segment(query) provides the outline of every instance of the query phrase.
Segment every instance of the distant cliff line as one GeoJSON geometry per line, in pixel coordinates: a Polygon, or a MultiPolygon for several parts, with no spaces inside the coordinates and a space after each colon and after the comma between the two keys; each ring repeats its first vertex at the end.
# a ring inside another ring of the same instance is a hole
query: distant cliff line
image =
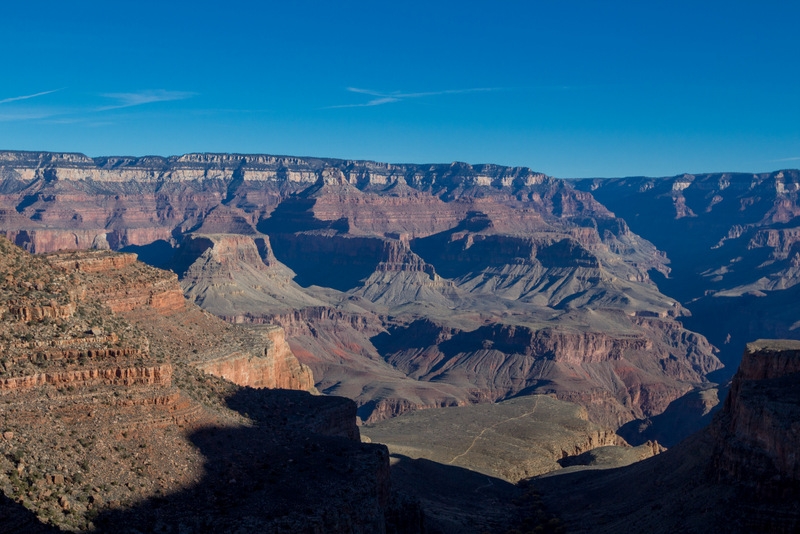
{"type": "Polygon", "coordinates": [[[432,187],[438,182],[445,182],[452,187],[454,179],[466,186],[482,186],[505,187],[514,185],[527,186],[543,183],[551,177],[524,167],[509,167],[491,164],[471,165],[459,162],[448,164],[393,164],[370,161],[254,154],[217,154],[201,153],[167,157],[155,156],[134,157],[118,156],[92,158],[78,153],[31,152],[23,151],[0,151],[0,179],[16,178],[27,181],[36,179],[57,180],[91,180],[99,182],[151,182],[223,180],[311,183],[323,180],[327,183],[347,183],[358,186],[404,183],[417,187],[432,187]]]}
{"type": "MultiPolygon", "coordinates": [[[[70,180],[87,180],[113,182],[139,181],[156,182],[205,180],[229,180],[314,183],[320,180],[343,182],[358,186],[371,185],[390,185],[400,181],[418,188],[432,187],[438,182],[452,186],[455,178],[465,186],[488,186],[498,188],[535,185],[552,180],[551,176],[525,167],[457,162],[448,163],[400,164],[364,160],[260,154],[220,153],[191,153],[169,156],[104,156],[92,158],[81,153],[63,152],[0,150],[0,179],[17,178],[30,181],[37,178],[70,180]]],[[[779,181],[783,174],[797,175],[797,168],[755,173],[724,172],[695,174],[687,173],[666,177],[627,176],[626,179],[674,179],[678,181],[690,181],[699,176],[718,176],[722,179],[762,181],[774,177],[779,181]]]]}

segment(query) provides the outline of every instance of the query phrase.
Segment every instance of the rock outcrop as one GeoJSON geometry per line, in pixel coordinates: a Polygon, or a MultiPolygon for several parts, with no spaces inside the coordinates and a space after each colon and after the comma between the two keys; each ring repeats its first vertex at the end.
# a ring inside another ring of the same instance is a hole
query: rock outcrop
{"type": "Polygon", "coordinates": [[[797,455],[800,369],[800,342],[792,340],[760,340],[748,345],[723,407],[710,426],[658,456],[618,470],[585,472],[535,479],[532,483],[543,493],[546,504],[564,520],[568,529],[574,532],[618,532],[622,529],[653,532],[796,532],[800,527],[800,459],[797,455]]]}
{"type": "Polygon", "coordinates": [[[217,373],[225,375],[227,362],[235,372],[231,378],[261,386],[313,388],[311,373],[290,354],[280,328],[247,329],[229,324],[188,303],[166,304],[162,295],[181,295],[176,276],[133,261],[133,257],[98,251],[32,256],[0,238],[0,408],[0,531],[49,532],[48,525],[63,529],[114,532],[225,530],[371,532],[421,532],[423,516],[415,502],[399,498],[392,489],[386,447],[359,443],[355,404],[349,399],[317,396],[305,391],[243,388],[199,369],[218,363],[217,373]],[[143,298],[131,307],[127,285],[143,298]],[[408,510],[410,520],[403,521],[397,510],[408,510]]]}
{"type": "Polygon", "coordinates": [[[97,273],[107,276],[114,275],[121,279],[119,285],[109,284],[88,288],[95,297],[102,297],[103,302],[115,313],[129,312],[143,308],[151,308],[163,314],[179,312],[185,309],[185,300],[176,275],[164,271],[146,270],[140,265],[136,266],[136,254],[119,254],[106,251],[82,251],[48,256],[50,263],[55,267],[65,272],[78,271],[85,273],[97,273]]]}
{"type": "Polygon", "coordinates": [[[797,387],[800,382],[800,341],[782,341],[760,340],[748,345],[738,371],[734,377],[720,417],[713,426],[717,446],[714,455],[713,465],[721,480],[733,480],[739,485],[751,487],[754,492],[764,498],[782,497],[788,494],[800,495],[800,458],[797,453],[800,431],[797,422],[800,417],[800,394],[797,387]]]}
{"type": "Polygon", "coordinates": [[[299,362],[286,342],[283,329],[276,326],[270,326],[260,331],[264,339],[265,348],[262,355],[256,356],[251,353],[234,352],[225,356],[196,363],[196,367],[209,374],[221,377],[239,385],[257,388],[269,388],[314,390],[314,381],[310,369],[299,362]]]}
{"type": "MultiPolygon", "coordinates": [[[[137,262],[134,254],[118,254],[106,251],[78,251],[47,255],[48,261],[56,268],[66,273],[79,272],[92,281],[85,290],[87,295],[101,300],[114,312],[129,318],[155,315],[174,324],[182,320],[188,309],[177,276],[173,273],[152,268],[137,262]]],[[[217,350],[208,354],[196,350],[191,358],[197,368],[242,386],[310,390],[314,390],[314,380],[309,368],[298,361],[287,344],[282,328],[273,326],[240,333],[240,339],[221,352],[217,350]]],[[[211,320],[200,316],[201,325],[211,320]]]]}

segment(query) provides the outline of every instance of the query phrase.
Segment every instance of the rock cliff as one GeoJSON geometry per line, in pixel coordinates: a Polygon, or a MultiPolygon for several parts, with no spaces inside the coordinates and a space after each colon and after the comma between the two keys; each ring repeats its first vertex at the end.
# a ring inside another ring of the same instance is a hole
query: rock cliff
{"type": "MultiPolygon", "coordinates": [[[[84,291],[87,296],[102,300],[112,311],[130,319],[152,319],[157,316],[159,320],[171,324],[170,330],[175,331],[175,323],[199,321],[198,327],[204,327],[211,319],[188,309],[177,276],[173,273],[152,268],[136,261],[135,254],[118,254],[105,251],[81,251],[51,254],[46,256],[51,265],[65,273],[80,272],[89,283],[84,291]]],[[[191,359],[197,368],[242,386],[314,390],[314,383],[310,369],[298,361],[287,344],[282,330],[278,327],[268,327],[256,330],[225,333],[233,339],[226,349],[209,352],[194,349],[191,359]]]]}
{"type": "MultiPolygon", "coordinates": [[[[669,272],[665,256],[586,192],[530,169],[468,164],[421,165],[259,155],[195,154],[165,158],[89,158],[76,154],[0,152],[0,231],[29,251],[44,252],[59,248],[132,250],[155,264],[168,265],[179,275],[184,294],[205,309],[232,322],[284,326],[291,349],[313,372],[320,390],[350,396],[359,404],[359,417],[372,421],[413,409],[503,399],[522,393],[550,393],[585,404],[593,420],[615,425],[655,415],[682,394],[705,382],[705,375],[720,366],[706,340],[682,328],[676,319],[686,313],[679,303],[659,292],[650,275],[669,272]],[[442,333],[457,331],[453,340],[394,351],[420,319],[430,319],[442,333]],[[533,343],[504,342],[504,331],[529,331],[533,343]],[[603,347],[616,346],[613,359],[603,347]]],[[[152,296],[138,289],[126,295],[108,295],[111,300],[132,309],[152,296]]],[[[165,311],[179,304],[176,294],[161,293],[165,311]]],[[[242,360],[224,371],[234,377],[242,360]]]]}
{"type": "Polygon", "coordinates": [[[279,327],[249,330],[226,323],[182,300],[178,306],[168,295],[181,295],[176,276],[138,263],[133,257],[94,250],[33,257],[0,237],[0,410],[0,518],[0,531],[50,531],[47,525],[63,529],[115,532],[224,530],[370,532],[421,532],[423,516],[414,503],[399,499],[392,489],[386,448],[359,443],[353,402],[344,398],[322,397],[302,391],[243,388],[206,372],[233,373],[231,378],[261,386],[314,387],[310,373],[291,356],[279,327]],[[410,512],[401,529],[398,508],[410,512]],[[132,295],[142,298],[130,305],[132,295]]]}
{"type": "Polygon", "coordinates": [[[206,360],[196,363],[196,367],[207,373],[224,378],[238,385],[260,388],[273,388],[314,390],[314,380],[309,368],[299,362],[286,342],[282,327],[272,326],[260,331],[264,338],[263,355],[255,356],[251,353],[234,352],[218,358],[206,360]]]}
{"type": "Polygon", "coordinates": [[[621,529],[654,532],[796,532],[800,526],[800,462],[797,454],[800,368],[800,342],[791,340],[761,340],[748,345],[723,407],[710,426],[658,456],[618,470],[569,474],[534,480],[533,484],[542,492],[548,506],[566,521],[568,530],[575,532],[617,532],[621,529]]]}
{"type": "Polygon", "coordinates": [[[787,494],[800,495],[800,459],[797,454],[800,431],[797,422],[800,417],[800,397],[797,386],[800,381],[800,341],[778,341],[760,340],[748,345],[719,419],[713,426],[716,442],[714,457],[714,468],[722,480],[734,480],[738,484],[749,486],[761,497],[781,497],[787,494]]]}

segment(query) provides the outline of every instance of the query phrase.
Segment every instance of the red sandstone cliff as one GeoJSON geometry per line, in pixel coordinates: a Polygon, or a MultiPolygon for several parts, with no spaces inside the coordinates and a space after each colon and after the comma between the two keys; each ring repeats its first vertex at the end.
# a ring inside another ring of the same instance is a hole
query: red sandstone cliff
{"type": "Polygon", "coordinates": [[[800,427],[796,424],[800,417],[800,393],[797,386],[800,379],[800,341],[759,340],[748,345],[736,374],[719,420],[713,426],[717,440],[714,465],[722,479],[731,478],[744,485],[751,486],[762,495],[769,496],[800,490],[800,458],[797,453],[800,440],[800,427]]]}
{"type": "MultiPolygon", "coordinates": [[[[101,251],[84,251],[48,255],[48,260],[53,266],[67,273],[78,271],[88,276],[90,281],[86,288],[86,296],[100,299],[114,312],[134,320],[138,317],[158,316],[164,321],[175,324],[189,317],[186,303],[176,275],[170,272],[158,270],[137,262],[135,254],[118,254],[101,251]]],[[[242,334],[252,345],[242,347],[238,350],[233,347],[227,352],[206,353],[198,351],[194,357],[196,366],[206,372],[224,378],[241,386],[313,390],[314,384],[310,369],[298,361],[285,341],[283,332],[278,326],[261,330],[256,333],[242,334]]],[[[213,322],[212,318],[193,312],[193,316],[205,323],[213,322]]]]}
{"type": "Polygon", "coordinates": [[[270,326],[261,331],[265,347],[261,356],[248,353],[235,352],[218,358],[200,361],[195,364],[197,368],[207,373],[224,378],[238,385],[260,388],[272,388],[314,390],[314,381],[310,369],[299,362],[286,342],[283,329],[276,326],[270,326]]]}
{"type": "Polygon", "coordinates": [[[800,342],[791,340],[759,340],[747,346],[724,406],[708,428],[702,430],[658,456],[618,470],[577,473],[532,481],[549,507],[561,517],[571,532],[616,532],[627,530],[666,533],[681,531],[723,533],[775,532],[786,533],[797,532],[800,527],[800,458],[798,451],[800,404],[800,342]]]}

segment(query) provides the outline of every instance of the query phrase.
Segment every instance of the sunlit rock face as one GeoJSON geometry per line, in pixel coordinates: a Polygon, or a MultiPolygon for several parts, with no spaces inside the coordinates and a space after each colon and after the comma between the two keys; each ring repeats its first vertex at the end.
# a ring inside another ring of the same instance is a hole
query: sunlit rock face
{"type": "Polygon", "coordinates": [[[0,237],[0,506],[0,531],[48,532],[98,530],[103,532],[212,531],[371,532],[422,532],[422,514],[414,502],[403,501],[404,518],[397,515],[397,497],[391,485],[386,447],[360,443],[353,400],[312,394],[313,376],[292,354],[279,327],[243,327],[227,323],[184,300],[176,275],[138,262],[133,255],[104,251],[75,251],[33,256],[0,237]]]}
{"type": "MultiPolygon", "coordinates": [[[[317,389],[354,398],[362,420],[374,421],[415,409],[500,400],[527,393],[545,393],[583,404],[592,420],[611,427],[659,414],[674,400],[705,382],[705,375],[721,366],[708,342],[676,321],[686,312],[677,301],[659,292],[650,275],[670,273],[666,256],[595,199],[592,193],[526,168],[468,164],[418,165],[259,155],[195,154],[165,158],[90,158],[74,154],[6,152],[0,154],[0,230],[17,244],[33,252],[92,248],[134,251],[153,264],[171,267],[179,276],[184,293],[197,304],[231,322],[282,325],[292,352],[313,371],[317,389]]],[[[244,376],[233,361],[223,365],[231,375],[244,376]]]]}

